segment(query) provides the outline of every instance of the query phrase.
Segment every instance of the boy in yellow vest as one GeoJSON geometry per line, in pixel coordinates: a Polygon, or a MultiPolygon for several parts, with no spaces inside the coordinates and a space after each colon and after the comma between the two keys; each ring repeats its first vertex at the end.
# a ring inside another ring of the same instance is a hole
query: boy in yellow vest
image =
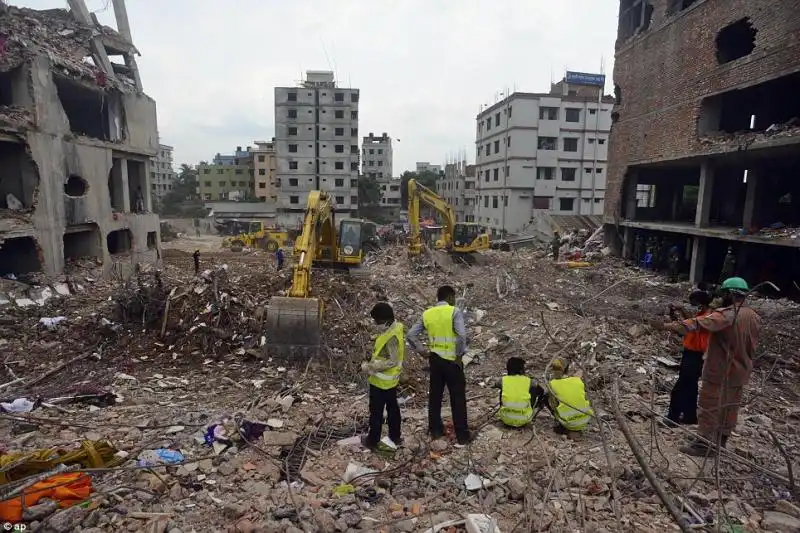
{"type": "Polygon", "coordinates": [[[361,370],[369,375],[369,429],[367,434],[361,437],[362,444],[369,449],[376,449],[381,440],[384,410],[386,410],[389,429],[389,438],[394,447],[401,445],[401,420],[400,409],[397,398],[397,387],[404,360],[405,348],[405,337],[403,324],[395,320],[392,306],[386,302],[379,302],[373,308],[370,313],[375,323],[382,327],[382,331],[375,341],[372,357],[361,365],[361,370]]]}
{"type": "Polygon", "coordinates": [[[495,381],[494,387],[501,389],[501,406],[498,412],[498,418],[506,425],[512,427],[522,427],[532,421],[534,414],[534,407],[541,404],[544,393],[543,389],[535,384],[531,378],[525,375],[525,363],[523,359],[516,357],[510,357],[506,364],[507,375],[495,381]]]}

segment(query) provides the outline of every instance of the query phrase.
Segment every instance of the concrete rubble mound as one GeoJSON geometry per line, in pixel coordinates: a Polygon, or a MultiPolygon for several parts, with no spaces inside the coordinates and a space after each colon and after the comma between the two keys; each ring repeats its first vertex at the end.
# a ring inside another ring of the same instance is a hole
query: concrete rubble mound
{"type": "MultiPolygon", "coordinates": [[[[665,316],[669,304],[685,301],[692,287],[635,268],[600,252],[583,269],[554,264],[545,247],[483,252],[478,265],[456,264],[434,253],[412,264],[402,246],[387,246],[366,257],[363,276],[314,270],[311,284],[326,306],[321,352],[308,358],[269,355],[264,316],[271,297],[286,294],[291,271],[275,272],[271,256],[263,252],[202,252],[200,274],[194,275],[191,238],[168,242],[161,265],[141,268],[128,280],[93,277],[92,264],[74,265],[69,281],[83,288],[33,306],[6,305],[0,318],[0,350],[4,355],[0,400],[9,406],[0,416],[0,441],[9,454],[47,449],[80,450],[84,441],[107,443],[116,453],[110,466],[97,468],[78,462],[63,465],[61,475],[87,473],[91,479],[88,504],[59,509],[48,497],[23,510],[23,519],[32,530],[100,532],[123,531],[339,532],[362,531],[504,531],[658,532],[679,530],[648,478],[651,473],[689,528],[728,531],[796,531],[800,517],[792,484],[797,449],[800,304],[786,300],[752,299],[763,320],[762,341],[738,427],[726,454],[696,461],[676,451],[694,427],[664,427],[655,420],[666,409],[680,351],[680,338],[647,327],[647,320],[665,316]],[[427,430],[427,361],[408,350],[399,389],[405,442],[395,453],[369,452],[359,445],[367,413],[367,381],[358,367],[370,355],[375,331],[367,314],[375,301],[388,300],[408,328],[434,300],[437,286],[452,283],[466,315],[470,341],[466,367],[469,420],[476,437],[467,448],[455,448],[450,424],[447,438],[431,442],[427,430]],[[542,381],[548,361],[563,356],[581,370],[597,416],[583,436],[573,439],[553,433],[553,421],[544,410],[527,429],[509,430],[494,420],[500,393],[490,386],[512,355],[525,358],[529,375],[542,381]],[[651,470],[645,474],[619,427],[622,419],[651,470]]],[[[0,489],[9,498],[24,489],[17,478],[0,489]]]]}

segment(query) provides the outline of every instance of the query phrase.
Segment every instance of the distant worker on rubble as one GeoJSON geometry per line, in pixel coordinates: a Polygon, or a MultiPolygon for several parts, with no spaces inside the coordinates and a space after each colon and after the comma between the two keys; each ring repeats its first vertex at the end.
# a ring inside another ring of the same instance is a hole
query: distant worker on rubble
{"type": "Polygon", "coordinates": [[[456,296],[455,289],[450,286],[441,286],[437,292],[437,304],[423,312],[422,318],[409,331],[407,341],[418,353],[424,354],[418,338],[422,334],[423,330],[427,331],[430,371],[429,401],[428,410],[428,429],[433,440],[444,437],[444,426],[441,415],[442,403],[445,385],[449,392],[454,429],[459,447],[468,444],[471,438],[468,426],[466,399],[466,385],[462,358],[466,351],[466,330],[463,312],[455,306],[456,296]]]}
{"type": "Polygon", "coordinates": [[[679,281],[680,252],[678,245],[673,245],[669,250],[668,263],[670,279],[670,282],[675,283],[679,281]]]}
{"type": "Polygon", "coordinates": [[[361,437],[362,444],[369,449],[376,449],[380,443],[385,409],[387,417],[389,436],[391,443],[390,448],[395,448],[401,444],[401,417],[397,394],[397,387],[404,362],[405,348],[404,325],[395,319],[392,306],[386,302],[379,302],[372,309],[370,314],[375,323],[383,329],[376,339],[371,359],[361,364],[361,370],[369,375],[369,432],[361,437]]]}
{"type": "Polygon", "coordinates": [[[515,427],[521,427],[531,422],[533,418],[535,401],[540,398],[544,391],[534,383],[532,379],[525,374],[525,361],[517,357],[512,357],[507,360],[506,367],[507,375],[500,378],[493,384],[494,388],[500,388],[500,408],[498,412],[498,417],[506,426],[515,427]]]}
{"type": "Polygon", "coordinates": [[[650,323],[657,328],[682,334],[687,332],[706,331],[710,334],[702,375],[702,384],[699,396],[698,437],[691,440],[679,451],[692,456],[704,456],[718,452],[718,447],[725,447],[730,435],[736,426],[744,390],[748,383],[752,372],[753,358],[758,342],[761,326],[761,318],[753,309],[744,305],[749,288],[747,282],[739,277],[725,279],[721,287],[723,307],[705,316],[664,324],[658,321],[650,323]]]}
{"type": "Polygon", "coordinates": [[[634,261],[636,266],[640,266],[643,259],[644,253],[644,243],[641,235],[636,235],[634,242],[634,261]]]}
{"type": "Polygon", "coordinates": [[[193,259],[194,266],[195,276],[199,276],[200,262],[200,254],[199,249],[196,249],[192,255],[193,259]]]}
{"type": "MultiPolygon", "coordinates": [[[[695,331],[686,331],[683,335],[683,350],[679,370],[679,376],[671,392],[669,409],[665,419],[667,424],[697,424],[697,404],[700,378],[702,373],[703,363],[703,358],[708,346],[709,332],[700,329],[695,331]]],[[[669,312],[671,319],[680,320],[704,317],[712,312],[710,305],[713,297],[708,292],[697,290],[690,293],[689,302],[698,309],[694,312],[678,306],[670,306],[669,312]]]]}
{"type": "Polygon", "coordinates": [[[554,262],[557,262],[559,260],[559,256],[561,244],[561,237],[559,232],[555,230],[551,243],[552,253],[554,262]]]}
{"type": "Polygon", "coordinates": [[[549,382],[549,394],[542,389],[536,393],[542,398],[543,403],[555,418],[558,424],[555,429],[556,433],[569,434],[574,434],[585,430],[594,412],[586,396],[585,386],[580,376],[567,374],[570,366],[561,359],[555,359],[551,366],[552,378],[549,382]]]}
{"type": "Polygon", "coordinates": [[[277,267],[277,271],[279,271],[283,269],[284,263],[285,258],[283,249],[280,246],[276,249],[275,254],[276,261],[277,267]]]}
{"type": "Polygon", "coordinates": [[[145,209],[144,198],[141,186],[140,185],[137,189],[135,197],[135,212],[140,213],[144,213],[145,209]]]}
{"type": "Polygon", "coordinates": [[[733,253],[732,246],[728,246],[726,254],[724,258],[723,263],[722,269],[719,282],[721,283],[725,282],[723,281],[734,276],[736,267],[736,260],[733,253]]]}

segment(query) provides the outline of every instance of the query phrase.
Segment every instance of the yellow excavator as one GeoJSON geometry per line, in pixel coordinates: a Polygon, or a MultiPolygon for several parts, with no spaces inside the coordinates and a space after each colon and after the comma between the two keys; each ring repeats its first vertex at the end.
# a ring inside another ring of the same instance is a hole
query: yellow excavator
{"type": "Polygon", "coordinates": [[[286,297],[272,297],[267,312],[267,331],[269,344],[276,346],[314,346],[319,345],[323,312],[323,300],[313,294],[311,283],[312,266],[330,267],[350,270],[360,267],[362,260],[361,236],[363,221],[350,219],[342,221],[337,229],[334,213],[333,199],[324,191],[310,191],[301,233],[295,243],[292,284],[286,297]]]}
{"type": "Polygon", "coordinates": [[[435,244],[435,249],[444,249],[449,253],[467,258],[474,252],[490,249],[491,245],[490,240],[485,228],[475,223],[458,223],[452,206],[431,190],[418,183],[411,178],[408,182],[408,216],[411,233],[408,245],[409,256],[418,256],[422,250],[422,242],[420,224],[420,203],[423,202],[435,210],[441,216],[443,223],[443,230],[440,237],[435,244]]]}

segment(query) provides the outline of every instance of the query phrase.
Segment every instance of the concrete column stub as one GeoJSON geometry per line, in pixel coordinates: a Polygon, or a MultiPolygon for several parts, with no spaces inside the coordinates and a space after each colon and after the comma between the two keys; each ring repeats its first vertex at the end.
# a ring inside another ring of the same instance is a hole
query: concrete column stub
{"type": "Polygon", "coordinates": [[[711,206],[714,184],[714,169],[709,162],[703,162],[700,169],[700,174],[698,196],[695,223],[695,227],[708,227],[710,218],[711,206]]]}

